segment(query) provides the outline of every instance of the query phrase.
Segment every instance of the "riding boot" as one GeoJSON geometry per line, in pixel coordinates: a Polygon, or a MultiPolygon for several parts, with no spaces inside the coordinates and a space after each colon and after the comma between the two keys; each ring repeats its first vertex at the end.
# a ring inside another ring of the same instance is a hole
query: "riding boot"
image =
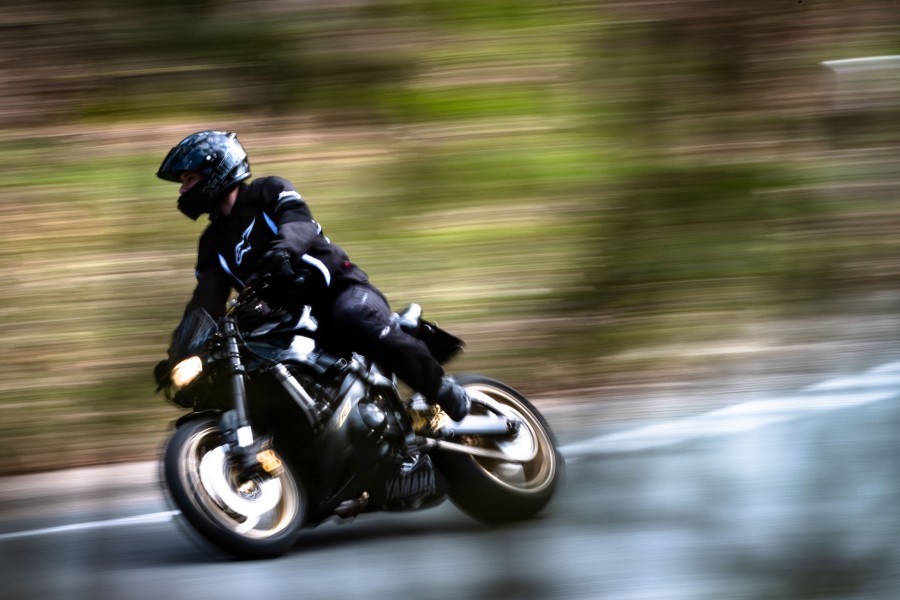
{"type": "Polygon", "coordinates": [[[460,421],[468,415],[471,405],[471,401],[468,394],[465,389],[461,386],[450,376],[445,376],[442,380],[441,385],[435,397],[430,399],[439,406],[453,421],[460,421]]]}

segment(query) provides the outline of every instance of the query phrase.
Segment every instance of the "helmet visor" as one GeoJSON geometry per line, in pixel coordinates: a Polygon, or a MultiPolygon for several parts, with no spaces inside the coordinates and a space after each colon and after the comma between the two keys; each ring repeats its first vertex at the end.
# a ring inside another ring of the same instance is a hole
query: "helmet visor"
{"type": "Polygon", "coordinates": [[[192,152],[191,148],[183,144],[181,144],[171,149],[163,161],[157,173],[157,177],[167,181],[179,183],[181,174],[187,171],[198,169],[203,158],[198,159],[197,152],[192,152]]]}

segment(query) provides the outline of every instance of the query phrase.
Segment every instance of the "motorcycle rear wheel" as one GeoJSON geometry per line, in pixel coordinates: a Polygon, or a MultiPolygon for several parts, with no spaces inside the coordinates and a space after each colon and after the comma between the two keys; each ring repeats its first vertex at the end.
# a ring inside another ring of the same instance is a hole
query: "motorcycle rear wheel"
{"type": "Polygon", "coordinates": [[[240,558],[269,558],[281,555],[295,544],[305,523],[307,512],[307,499],[302,486],[295,478],[284,457],[279,457],[286,466],[278,477],[262,475],[245,480],[240,477],[240,467],[228,456],[217,418],[203,418],[186,422],[177,429],[167,443],[163,460],[164,478],[172,498],[186,520],[204,537],[218,547],[240,558]]]}
{"type": "Polygon", "coordinates": [[[498,410],[520,423],[519,431],[511,437],[469,436],[462,441],[466,444],[504,453],[511,457],[509,461],[445,451],[437,452],[433,458],[449,483],[451,500],[462,510],[479,521],[490,524],[501,524],[530,518],[544,508],[553,496],[563,475],[564,459],[558,450],[555,438],[546,421],[537,409],[520,393],[499,381],[480,375],[468,374],[454,377],[466,389],[472,400],[471,414],[485,414],[498,410]]]}

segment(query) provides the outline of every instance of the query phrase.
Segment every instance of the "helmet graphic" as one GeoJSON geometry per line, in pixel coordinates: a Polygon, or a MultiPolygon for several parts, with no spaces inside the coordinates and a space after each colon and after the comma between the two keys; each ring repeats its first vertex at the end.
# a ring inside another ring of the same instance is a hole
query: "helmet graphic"
{"type": "Polygon", "coordinates": [[[188,171],[198,171],[201,176],[200,181],[179,198],[178,207],[185,215],[195,220],[202,214],[211,212],[218,200],[242,181],[251,176],[247,154],[234,133],[208,130],[195,133],[187,137],[169,151],[157,172],[157,176],[167,181],[180,182],[181,175],[188,171]]]}

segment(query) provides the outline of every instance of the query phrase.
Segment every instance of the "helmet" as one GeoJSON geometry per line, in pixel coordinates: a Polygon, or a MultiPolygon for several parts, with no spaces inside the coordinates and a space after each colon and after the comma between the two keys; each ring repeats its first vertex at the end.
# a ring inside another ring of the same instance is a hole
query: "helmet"
{"type": "Polygon", "coordinates": [[[157,172],[157,176],[167,181],[180,182],[181,175],[188,171],[199,171],[201,175],[200,181],[180,197],[178,203],[179,210],[195,221],[201,214],[211,212],[220,198],[234,188],[237,184],[251,176],[247,154],[234,133],[208,130],[195,133],[187,137],[169,151],[157,172]]]}

